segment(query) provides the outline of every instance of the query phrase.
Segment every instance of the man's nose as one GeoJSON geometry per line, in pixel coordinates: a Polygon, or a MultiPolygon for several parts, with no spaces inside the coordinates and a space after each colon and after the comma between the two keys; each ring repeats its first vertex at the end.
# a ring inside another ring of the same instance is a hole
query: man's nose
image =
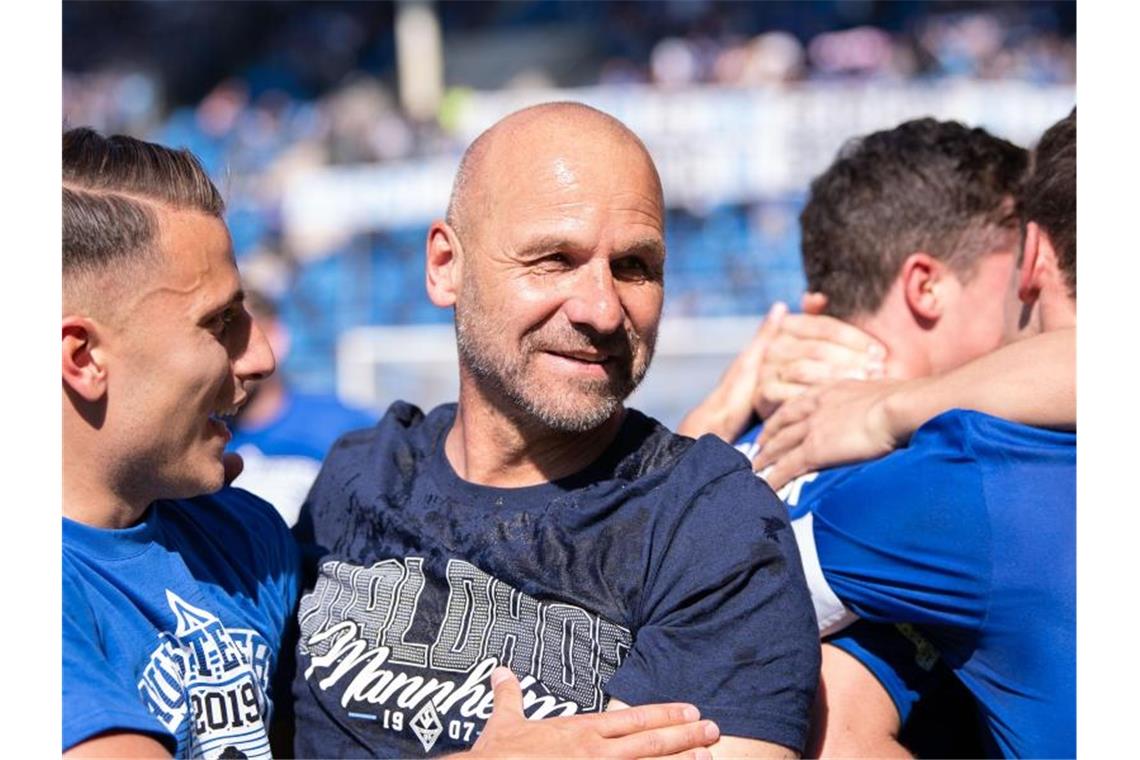
{"type": "Polygon", "coordinates": [[[609,334],[618,330],[623,325],[623,309],[613,276],[608,261],[599,261],[588,266],[582,267],[573,285],[573,291],[563,308],[570,323],[588,326],[598,333],[609,334]]]}
{"type": "Polygon", "coordinates": [[[254,381],[264,379],[272,374],[276,368],[276,359],[265,335],[255,320],[250,319],[250,325],[249,336],[245,346],[234,362],[234,372],[242,381],[254,381]]]}

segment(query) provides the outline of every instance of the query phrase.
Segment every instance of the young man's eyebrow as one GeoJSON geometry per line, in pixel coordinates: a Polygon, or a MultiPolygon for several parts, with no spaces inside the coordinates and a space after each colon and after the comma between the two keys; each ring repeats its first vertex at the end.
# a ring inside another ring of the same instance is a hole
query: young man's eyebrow
{"type": "Polygon", "coordinates": [[[202,321],[208,321],[221,312],[230,307],[241,304],[245,301],[246,295],[244,289],[239,287],[224,301],[215,304],[208,308],[202,318],[202,321]]]}

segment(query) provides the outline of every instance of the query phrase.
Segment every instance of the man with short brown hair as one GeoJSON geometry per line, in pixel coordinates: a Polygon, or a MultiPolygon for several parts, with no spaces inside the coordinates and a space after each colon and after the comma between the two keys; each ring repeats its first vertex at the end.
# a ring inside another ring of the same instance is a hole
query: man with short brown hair
{"type": "Polygon", "coordinates": [[[224,421],[247,399],[248,385],[274,371],[274,355],[246,311],[219,194],[191,154],[122,136],[106,138],[88,129],[74,129],[63,136],[63,298],[62,339],[63,424],[63,749],[68,755],[139,756],[183,755],[268,757],[271,684],[284,627],[295,606],[297,578],[297,553],[286,527],[269,505],[243,491],[224,488],[223,450],[230,437],[224,421]]]}

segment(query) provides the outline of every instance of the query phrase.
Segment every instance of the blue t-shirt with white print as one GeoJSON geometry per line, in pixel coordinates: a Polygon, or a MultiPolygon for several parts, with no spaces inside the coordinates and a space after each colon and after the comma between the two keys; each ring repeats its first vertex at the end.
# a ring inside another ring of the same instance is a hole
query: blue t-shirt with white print
{"type": "Polygon", "coordinates": [[[271,505],[239,489],[227,488],[216,494],[185,500],[155,502],[137,525],[119,530],[94,528],[63,517],[63,722],[63,750],[110,730],[151,734],[178,757],[269,757],[268,727],[273,704],[271,686],[285,627],[293,613],[298,587],[298,554],[290,533],[271,505]]]}
{"type": "Polygon", "coordinates": [[[819,639],[785,509],[736,452],[710,435],[698,441],[674,435],[654,420],[628,409],[618,437],[594,463],[567,478],[523,488],[484,487],[462,480],[448,462],[443,445],[456,413],[455,405],[440,406],[427,415],[411,405],[396,402],[375,428],[346,435],[333,447],[294,531],[311,552],[299,614],[300,636],[295,691],[297,756],[422,756],[466,749],[476,740],[493,708],[489,672],[502,662],[520,677],[526,714],[533,718],[603,710],[611,696],[632,705],[687,700],[719,724],[722,734],[760,739],[802,751],[818,677],[819,639]]]}
{"type": "Polygon", "coordinates": [[[909,704],[917,693],[913,683],[924,676],[913,664],[926,648],[942,659],[974,695],[986,728],[987,751],[1008,756],[1072,756],[1075,752],[1075,434],[1025,426],[976,412],[952,410],[929,421],[914,433],[908,446],[881,459],[828,471],[824,483],[817,479],[799,508],[812,519],[811,539],[826,584],[851,611],[868,622],[910,624],[910,632],[891,626],[873,633],[845,632],[832,641],[860,659],[884,684],[897,703],[909,704]]]}

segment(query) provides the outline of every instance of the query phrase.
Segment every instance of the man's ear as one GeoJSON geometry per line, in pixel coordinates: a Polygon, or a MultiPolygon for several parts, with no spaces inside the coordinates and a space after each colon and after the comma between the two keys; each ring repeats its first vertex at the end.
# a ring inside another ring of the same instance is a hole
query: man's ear
{"type": "Polygon", "coordinates": [[[1029,222],[1026,226],[1022,256],[1018,272],[1018,297],[1024,304],[1031,305],[1037,300],[1049,277],[1056,277],[1058,272],[1056,252],[1048,235],[1044,234],[1037,223],[1029,222]]]}
{"type": "Polygon", "coordinates": [[[949,270],[941,261],[923,252],[911,253],[905,260],[900,273],[904,296],[908,306],[919,322],[928,327],[941,318],[947,305],[945,289],[948,284],[949,270]]]}
{"type": "Polygon", "coordinates": [[[102,350],[99,344],[99,328],[93,320],[85,317],[65,316],[62,323],[62,378],[65,385],[82,398],[90,402],[97,402],[107,393],[107,371],[102,350]]]}
{"type": "Polygon", "coordinates": [[[428,232],[426,247],[426,286],[429,297],[434,304],[441,307],[449,307],[455,304],[460,283],[462,279],[463,252],[461,243],[453,228],[444,222],[436,221],[431,226],[428,232]]]}

